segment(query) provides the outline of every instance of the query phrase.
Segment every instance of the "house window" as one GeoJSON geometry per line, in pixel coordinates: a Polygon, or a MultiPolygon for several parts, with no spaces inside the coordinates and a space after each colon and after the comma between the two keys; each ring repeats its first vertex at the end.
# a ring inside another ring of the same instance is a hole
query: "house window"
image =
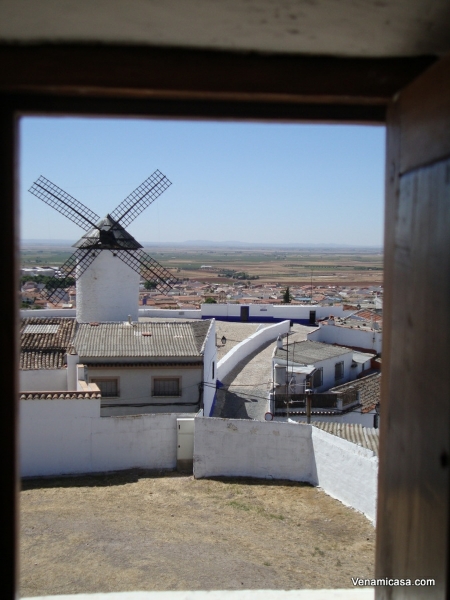
{"type": "Polygon", "coordinates": [[[153,378],[153,389],[152,396],[157,397],[176,397],[180,396],[180,378],[174,377],[176,378],[153,378]]]}
{"type": "Polygon", "coordinates": [[[91,378],[89,382],[97,384],[102,394],[102,398],[115,397],[119,397],[119,382],[118,378],[91,378]]]}
{"type": "Polygon", "coordinates": [[[335,364],[335,381],[337,381],[343,378],[344,376],[344,363],[343,361],[335,364]]]}
{"type": "Polygon", "coordinates": [[[313,386],[314,388],[319,387],[322,385],[323,381],[323,368],[319,368],[314,372],[313,377],[313,386]]]}

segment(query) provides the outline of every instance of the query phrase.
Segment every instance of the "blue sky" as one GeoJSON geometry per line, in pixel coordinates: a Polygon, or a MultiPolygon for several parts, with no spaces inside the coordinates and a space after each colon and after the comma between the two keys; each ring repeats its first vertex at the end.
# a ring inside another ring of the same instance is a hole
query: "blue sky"
{"type": "Polygon", "coordinates": [[[141,242],[181,242],[189,240],[235,241],[265,243],[309,243],[381,246],[383,238],[383,216],[385,131],[383,127],[328,125],[268,124],[188,121],[92,119],[82,118],[32,118],[21,119],[20,179],[22,239],[62,239],[75,241],[81,237],[83,231],[27,191],[39,175],[43,175],[101,216],[110,212],[135,188],[155,170],[160,169],[174,184],[129,226],[128,231],[141,242]]]}

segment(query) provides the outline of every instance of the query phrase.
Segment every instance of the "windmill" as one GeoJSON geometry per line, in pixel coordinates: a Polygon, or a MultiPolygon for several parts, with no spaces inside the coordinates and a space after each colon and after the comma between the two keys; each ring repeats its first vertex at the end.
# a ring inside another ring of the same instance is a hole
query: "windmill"
{"type": "Polygon", "coordinates": [[[171,288],[170,283],[174,281],[173,275],[149,255],[142,251],[142,246],[124,229],[132,222],[172,184],[161,171],[157,170],[118,205],[114,211],[102,218],[49,180],[41,176],[34,182],[29,191],[41,200],[75,223],[86,232],[74,246],[76,250],[60,268],[56,276],[47,283],[42,293],[47,300],[60,301],[66,294],[65,289],[77,280],[77,321],[93,321],[124,320],[131,314],[137,320],[137,301],[140,276],[146,281],[152,281],[162,293],[167,293],[171,288]]]}

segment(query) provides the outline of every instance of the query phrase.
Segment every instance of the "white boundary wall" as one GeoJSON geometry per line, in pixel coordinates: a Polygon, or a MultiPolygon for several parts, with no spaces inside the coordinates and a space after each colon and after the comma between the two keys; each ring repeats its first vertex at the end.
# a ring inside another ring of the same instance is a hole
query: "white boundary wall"
{"type": "Polygon", "coordinates": [[[340,345],[353,347],[364,348],[368,350],[373,350],[379,353],[382,349],[382,332],[373,330],[372,331],[346,327],[342,327],[337,325],[321,325],[320,327],[308,333],[307,336],[308,340],[340,345]]]}
{"type": "Polygon", "coordinates": [[[202,319],[202,311],[199,309],[186,309],[182,310],[174,309],[155,309],[151,307],[146,308],[140,308],[138,312],[139,312],[139,317],[156,318],[168,318],[191,319],[202,319]]]}
{"type": "Polygon", "coordinates": [[[315,476],[316,480],[311,482],[321,487],[330,495],[347,505],[355,508],[367,516],[371,521],[375,522],[376,516],[377,487],[378,473],[378,459],[372,451],[316,428],[312,426],[312,443],[314,452],[315,476]]]}
{"type": "Polygon", "coordinates": [[[20,468],[22,476],[41,476],[109,471],[133,468],[160,469],[173,469],[176,465],[176,421],[178,414],[157,414],[122,417],[100,417],[100,399],[61,399],[56,400],[20,400],[20,468]]]}
{"type": "Polygon", "coordinates": [[[285,479],[296,481],[311,481],[314,475],[313,457],[311,439],[311,427],[303,427],[295,424],[263,422],[247,420],[209,418],[195,417],[194,455],[194,474],[196,478],[219,476],[245,476],[258,478],[285,479]]]}
{"type": "Polygon", "coordinates": [[[290,321],[287,320],[280,323],[276,323],[256,332],[232,348],[218,363],[217,376],[221,381],[238,363],[267,342],[272,340],[276,340],[278,336],[289,332],[290,328],[290,321]]]}
{"type": "Polygon", "coordinates": [[[218,476],[243,476],[259,478],[282,479],[307,482],[320,487],[331,496],[363,513],[374,523],[376,515],[378,460],[371,451],[311,426],[287,423],[195,417],[194,457],[194,476],[198,478],[218,476]]]}

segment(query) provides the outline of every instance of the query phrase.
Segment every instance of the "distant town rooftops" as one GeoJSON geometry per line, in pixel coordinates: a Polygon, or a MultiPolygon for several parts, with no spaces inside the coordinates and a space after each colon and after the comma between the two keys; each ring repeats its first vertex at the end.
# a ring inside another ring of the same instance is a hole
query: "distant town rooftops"
{"type": "Polygon", "coordinates": [[[196,357],[201,356],[203,347],[211,323],[209,320],[175,322],[117,323],[78,323],[74,344],[76,351],[81,358],[106,357],[196,357]]]}
{"type": "Polygon", "coordinates": [[[353,351],[349,348],[341,346],[334,346],[329,344],[307,340],[308,341],[295,342],[281,348],[277,348],[274,357],[285,360],[288,356],[288,360],[300,364],[313,364],[319,361],[340,356],[353,351]]]}
{"type": "Polygon", "coordinates": [[[65,367],[65,356],[72,342],[76,324],[75,318],[66,318],[62,317],[52,318],[36,318],[24,318],[21,323],[20,338],[21,349],[20,358],[20,367],[22,370],[37,369],[59,369],[65,367]]]}

